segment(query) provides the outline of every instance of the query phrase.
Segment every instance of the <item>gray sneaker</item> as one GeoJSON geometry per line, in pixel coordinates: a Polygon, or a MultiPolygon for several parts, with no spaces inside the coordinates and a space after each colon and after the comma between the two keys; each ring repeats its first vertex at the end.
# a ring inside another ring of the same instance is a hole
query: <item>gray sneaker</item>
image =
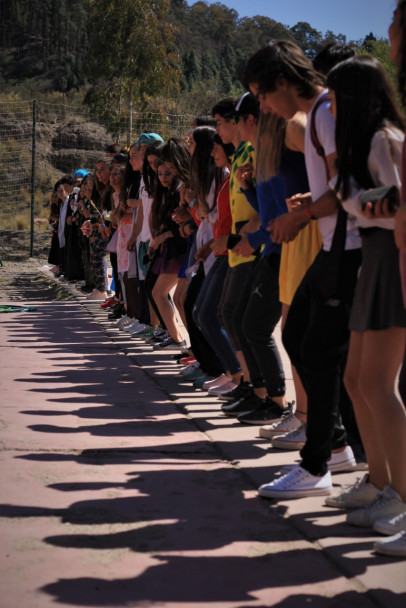
{"type": "Polygon", "coordinates": [[[402,531],[394,535],[378,541],[374,544],[374,551],[377,553],[389,556],[398,557],[406,557],[406,531],[402,531]]]}
{"type": "Polygon", "coordinates": [[[327,497],[324,502],[328,506],[339,508],[358,508],[363,507],[369,504],[381,494],[380,490],[373,484],[368,481],[368,474],[365,474],[362,478],[358,478],[354,485],[346,486],[340,491],[327,497]]]}
{"type": "Polygon", "coordinates": [[[394,489],[387,485],[382,492],[377,498],[364,508],[358,509],[347,514],[346,520],[349,524],[361,527],[372,527],[375,521],[379,519],[391,518],[401,513],[406,512],[406,503],[404,503],[399,495],[394,489]]]}
{"type": "Polygon", "coordinates": [[[306,423],[302,423],[299,427],[292,431],[283,435],[274,437],[272,440],[272,447],[279,449],[292,450],[299,450],[305,445],[306,441],[306,423]]]}
{"type": "Polygon", "coordinates": [[[381,519],[376,520],[373,525],[373,529],[377,532],[384,535],[391,536],[396,534],[400,532],[406,532],[406,511],[396,516],[391,518],[381,519]]]}

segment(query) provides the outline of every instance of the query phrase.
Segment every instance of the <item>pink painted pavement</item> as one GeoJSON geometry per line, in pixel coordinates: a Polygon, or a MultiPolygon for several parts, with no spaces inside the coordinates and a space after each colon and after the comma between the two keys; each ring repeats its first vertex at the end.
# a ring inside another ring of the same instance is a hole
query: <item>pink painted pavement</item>
{"type": "MultiPolygon", "coordinates": [[[[256,488],[279,470],[280,466],[294,462],[298,454],[270,449],[270,443],[258,437],[258,427],[245,426],[220,414],[218,401],[184,382],[170,353],[155,353],[140,340],[131,338],[108,323],[97,302],[34,302],[35,312],[2,314],[0,319],[1,453],[0,489],[1,517],[1,608],[95,607],[238,608],[277,606],[283,608],[402,607],[406,605],[406,561],[374,555],[372,531],[355,529],[345,524],[344,513],[324,506],[322,497],[276,502],[257,498],[256,488]]],[[[333,476],[336,485],[356,480],[356,472],[333,476]]]]}

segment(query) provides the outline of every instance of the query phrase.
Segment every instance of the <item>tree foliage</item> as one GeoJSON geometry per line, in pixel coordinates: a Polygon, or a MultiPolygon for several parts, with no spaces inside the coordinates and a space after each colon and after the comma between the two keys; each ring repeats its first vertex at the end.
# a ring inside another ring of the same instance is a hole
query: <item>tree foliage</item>
{"type": "MultiPolygon", "coordinates": [[[[0,0],[0,81],[5,91],[13,90],[22,83],[35,92],[86,90],[86,100],[99,116],[112,123],[128,111],[129,100],[133,99],[134,106],[139,108],[153,99],[183,96],[196,102],[200,98],[241,92],[240,79],[248,57],[271,39],[287,39],[295,41],[311,59],[325,43],[335,41],[346,43],[346,37],[329,30],[323,34],[306,22],[299,22],[290,28],[268,17],[259,15],[241,18],[236,11],[219,2],[210,3],[200,0],[190,4],[184,0],[0,0]]],[[[389,62],[387,41],[377,40],[372,32],[357,44],[361,51],[377,56],[392,76],[396,68],[389,62]]]]}
{"type": "Polygon", "coordinates": [[[137,107],[142,107],[145,96],[164,93],[169,96],[177,91],[180,74],[179,68],[180,60],[176,52],[174,44],[173,26],[168,22],[169,0],[89,0],[88,25],[89,39],[86,70],[89,80],[93,85],[87,93],[85,100],[93,109],[95,113],[103,112],[110,125],[116,114],[122,115],[124,110],[128,110],[132,100],[136,101],[137,107]]]}

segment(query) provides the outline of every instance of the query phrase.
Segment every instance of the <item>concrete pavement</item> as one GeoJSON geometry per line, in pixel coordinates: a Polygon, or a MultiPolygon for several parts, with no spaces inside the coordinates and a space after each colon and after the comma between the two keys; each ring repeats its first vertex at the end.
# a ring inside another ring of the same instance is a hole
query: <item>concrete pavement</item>
{"type": "MultiPolygon", "coordinates": [[[[298,454],[270,449],[268,441],[258,438],[258,428],[241,424],[219,413],[219,401],[183,382],[171,353],[158,353],[112,326],[98,304],[80,300],[73,302],[32,302],[37,312],[3,314],[0,319],[1,381],[1,608],[67,606],[105,607],[160,606],[167,608],[240,608],[274,606],[286,608],[318,607],[404,607],[406,603],[406,561],[374,555],[372,532],[345,525],[343,512],[323,506],[323,497],[276,502],[257,498],[256,487],[271,478],[283,464],[293,463],[298,454]]],[[[357,473],[334,475],[336,485],[356,480],[357,473]]],[[[289,380],[289,395],[294,390],[289,380]]]]}

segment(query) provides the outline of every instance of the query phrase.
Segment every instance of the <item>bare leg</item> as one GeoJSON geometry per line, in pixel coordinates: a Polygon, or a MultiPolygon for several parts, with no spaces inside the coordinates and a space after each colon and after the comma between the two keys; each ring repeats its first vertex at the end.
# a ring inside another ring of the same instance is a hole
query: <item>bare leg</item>
{"type": "Polygon", "coordinates": [[[184,303],[186,298],[188,286],[188,280],[184,278],[180,278],[177,283],[175,291],[173,295],[173,301],[177,310],[178,310],[180,316],[183,324],[187,330],[187,323],[185,314],[184,309],[184,303]]]}
{"type": "Polygon", "coordinates": [[[168,295],[172,288],[176,285],[178,278],[176,274],[160,274],[152,290],[152,295],[155,302],[164,321],[168,331],[172,339],[177,342],[181,342],[183,338],[179,330],[176,320],[174,308],[168,298],[168,295]]]}
{"type": "Polygon", "coordinates": [[[387,329],[378,331],[368,331],[363,334],[363,344],[359,384],[361,393],[368,404],[372,420],[376,435],[380,436],[389,475],[388,482],[398,493],[406,503],[406,477],[405,473],[406,453],[406,414],[403,404],[395,390],[395,385],[400,367],[402,364],[405,347],[406,329],[392,327],[387,329]]]}
{"type": "Polygon", "coordinates": [[[151,326],[155,328],[159,326],[160,322],[150,302],[148,302],[150,314],[150,322],[151,326]]]}

